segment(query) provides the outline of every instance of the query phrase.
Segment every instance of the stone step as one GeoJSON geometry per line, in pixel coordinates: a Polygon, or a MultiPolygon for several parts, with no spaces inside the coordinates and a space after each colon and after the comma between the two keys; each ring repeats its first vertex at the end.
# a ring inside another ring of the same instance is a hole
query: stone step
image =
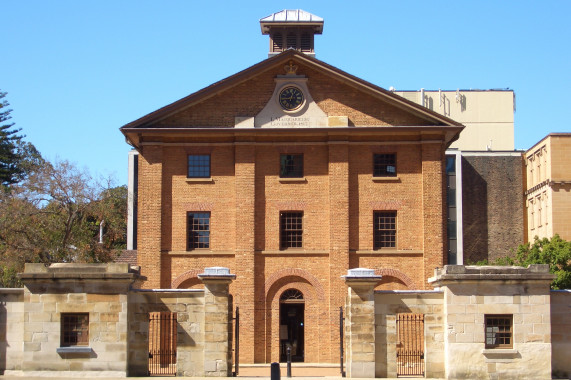
{"type": "MultiPolygon", "coordinates": [[[[340,377],[340,368],[339,364],[317,363],[292,363],[292,377],[340,377]]],[[[240,364],[238,377],[260,377],[258,376],[269,377],[271,374],[271,363],[265,363],[261,364],[240,364]]],[[[280,363],[280,370],[282,379],[287,376],[287,363],[280,363]]]]}

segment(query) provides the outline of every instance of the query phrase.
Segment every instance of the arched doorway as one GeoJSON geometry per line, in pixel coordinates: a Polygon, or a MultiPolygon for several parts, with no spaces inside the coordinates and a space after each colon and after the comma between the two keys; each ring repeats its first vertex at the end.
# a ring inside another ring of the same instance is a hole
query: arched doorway
{"type": "Polygon", "coordinates": [[[286,289],[280,297],[280,328],[279,332],[280,340],[280,361],[283,362],[287,361],[287,348],[290,347],[291,351],[292,362],[304,362],[304,319],[305,307],[303,295],[298,289],[286,289]]]}

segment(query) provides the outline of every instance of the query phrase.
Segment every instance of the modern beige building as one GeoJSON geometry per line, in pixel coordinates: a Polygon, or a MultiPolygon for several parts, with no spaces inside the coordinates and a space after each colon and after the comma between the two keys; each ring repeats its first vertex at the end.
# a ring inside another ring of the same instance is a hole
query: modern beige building
{"type": "Polygon", "coordinates": [[[458,139],[446,150],[447,164],[446,164],[448,203],[448,264],[460,264],[504,257],[514,248],[525,241],[524,206],[521,194],[523,185],[522,158],[523,151],[514,150],[514,125],[515,95],[513,90],[456,90],[452,91],[436,90],[398,91],[390,89],[394,93],[463,124],[465,128],[458,139]]]}
{"type": "Polygon", "coordinates": [[[532,242],[535,236],[549,238],[558,233],[564,240],[571,240],[571,133],[551,133],[537,143],[525,153],[526,179],[525,191],[527,214],[527,239],[532,242]]]}
{"type": "Polygon", "coordinates": [[[514,151],[514,126],[515,94],[513,90],[506,89],[496,90],[426,90],[422,89],[418,91],[394,91],[392,92],[459,122],[466,127],[458,140],[453,143],[449,148],[465,151],[514,151]]]}

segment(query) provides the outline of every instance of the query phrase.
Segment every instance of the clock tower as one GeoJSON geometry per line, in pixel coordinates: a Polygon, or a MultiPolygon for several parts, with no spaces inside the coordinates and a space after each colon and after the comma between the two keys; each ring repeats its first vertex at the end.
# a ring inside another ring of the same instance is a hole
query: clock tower
{"type": "Polygon", "coordinates": [[[323,19],[310,13],[298,9],[296,10],[284,10],[272,14],[261,19],[260,23],[262,34],[270,36],[270,48],[268,56],[271,57],[291,48],[302,52],[315,58],[314,41],[314,34],[322,34],[324,22],[323,19]]]}

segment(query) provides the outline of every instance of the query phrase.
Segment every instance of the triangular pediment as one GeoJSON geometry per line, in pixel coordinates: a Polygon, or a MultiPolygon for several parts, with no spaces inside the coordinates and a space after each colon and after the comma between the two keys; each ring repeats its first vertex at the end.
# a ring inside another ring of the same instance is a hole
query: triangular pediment
{"type": "MultiPolygon", "coordinates": [[[[295,78],[304,78],[306,86],[296,85],[311,101],[312,116],[320,114],[322,118],[317,127],[390,127],[413,126],[452,126],[461,127],[461,124],[419,105],[316,59],[294,50],[288,50],[209,86],[126,125],[121,128],[123,133],[128,134],[145,130],[209,128],[255,128],[261,126],[272,127],[260,122],[256,122],[256,117],[265,117],[263,111],[274,102],[279,94],[279,82],[288,77],[287,66],[295,65],[297,69],[295,78]],[[332,117],[335,123],[329,124],[332,117]]],[[[288,126],[284,124],[275,127],[283,128],[288,126]]],[[[298,114],[299,118],[305,114],[298,114]]]]}

